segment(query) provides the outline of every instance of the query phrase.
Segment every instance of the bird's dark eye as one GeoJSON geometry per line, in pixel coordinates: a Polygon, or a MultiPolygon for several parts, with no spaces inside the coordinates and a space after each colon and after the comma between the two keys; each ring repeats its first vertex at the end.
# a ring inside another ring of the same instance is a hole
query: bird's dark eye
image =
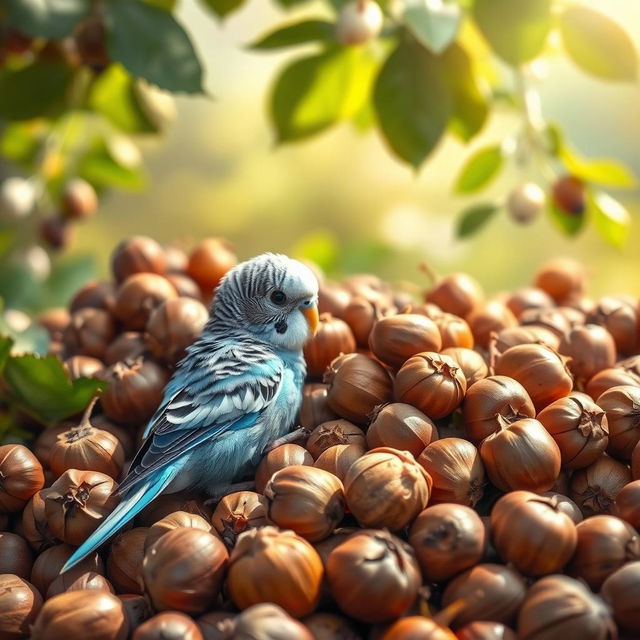
{"type": "Polygon", "coordinates": [[[282,305],[286,302],[287,298],[284,292],[280,291],[281,290],[276,290],[271,293],[270,298],[273,303],[277,305],[282,305]]]}

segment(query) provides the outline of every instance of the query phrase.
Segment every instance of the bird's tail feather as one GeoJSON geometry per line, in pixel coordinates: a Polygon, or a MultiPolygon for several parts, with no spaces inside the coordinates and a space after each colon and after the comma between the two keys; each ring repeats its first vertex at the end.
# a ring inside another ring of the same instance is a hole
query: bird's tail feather
{"type": "Polygon", "coordinates": [[[176,469],[171,465],[152,476],[139,487],[127,493],[118,505],[103,522],[72,555],[62,568],[60,573],[63,573],[74,566],[91,553],[97,549],[128,522],[132,519],[166,488],[175,475],[176,469]]]}

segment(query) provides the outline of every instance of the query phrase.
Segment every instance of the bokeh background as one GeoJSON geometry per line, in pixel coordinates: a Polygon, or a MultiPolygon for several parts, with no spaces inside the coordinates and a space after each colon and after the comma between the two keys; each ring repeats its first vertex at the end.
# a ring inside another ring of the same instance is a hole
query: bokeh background
{"type": "MultiPolygon", "coordinates": [[[[231,240],[242,259],[267,250],[320,258],[332,275],[370,270],[394,281],[410,281],[421,287],[427,282],[416,266],[425,260],[441,272],[464,270],[473,273],[490,293],[528,283],[537,265],[550,256],[566,254],[586,262],[592,274],[591,293],[640,293],[640,195],[637,191],[611,192],[629,208],[635,218],[629,241],[621,251],[606,245],[590,227],[573,239],[559,234],[544,215],[530,226],[518,226],[502,213],[471,240],[454,239],[455,216],[470,200],[452,195],[452,184],[463,162],[474,149],[502,139],[516,131],[520,121],[507,111],[496,113],[469,149],[449,136],[417,174],[391,157],[377,133],[360,133],[346,123],[308,141],[276,147],[265,109],[270,83],[290,54],[258,54],[247,49],[247,43],[282,21],[282,12],[267,2],[252,2],[221,25],[211,20],[193,0],[183,0],[178,14],[189,30],[206,67],[209,98],[177,98],[177,119],[162,140],[143,141],[142,148],[151,178],[149,188],[141,193],[113,193],[102,201],[100,214],[81,226],[69,253],[73,256],[94,256],[97,274],[107,274],[109,253],[117,242],[129,234],[150,234],[163,242],[187,247],[206,235],[225,236],[231,240]]],[[[560,55],[550,58],[545,68],[539,69],[538,86],[546,119],[560,123],[568,138],[586,156],[616,156],[640,175],[640,86],[594,80],[560,55]]],[[[627,0],[584,0],[623,24],[636,43],[640,43],[640,3],[627,0]]],[[[504,194],[519,177],[506,171],[490,188],[489,194],[504,194]]]]}

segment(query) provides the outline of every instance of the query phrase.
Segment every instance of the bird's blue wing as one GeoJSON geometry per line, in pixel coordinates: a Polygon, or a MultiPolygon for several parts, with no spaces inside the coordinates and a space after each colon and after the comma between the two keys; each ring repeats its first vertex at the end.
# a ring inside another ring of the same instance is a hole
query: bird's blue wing
{"type": "Polygon", "coordinates": [[[131,464],[130,471],[119,487],[118,493],[124,493],[158,470],[165,467],[203,442],[216,438],[229,431],[252,427],[261,413],[273,400],[279,391],[283,379],[284,363],[273,352],[259,344],[240,342],[210,350],[200,344],[175,374],[167,388],[164,400],[146,430],[146,440],[131,464]]]}
{"type": "Polygon", "coordinates": [[[196,350],[175,373],[165,392],[165,399],[149,425],[147,438],[132,463],[129,473],[120,485],[117,492],[124,495],[122,501],[97,529],[74,553],[62,569],[66,571],[99,547],[169,486],[182,470],[180,458],[203,442],[214,439],[231,430],[248,428],[255,424],[260,414],[275,398],[283,382],[284,364],[273,352],[255,343],[236,343],[227,347],[218,345],[210,349],[204,348],[196,350]]]}

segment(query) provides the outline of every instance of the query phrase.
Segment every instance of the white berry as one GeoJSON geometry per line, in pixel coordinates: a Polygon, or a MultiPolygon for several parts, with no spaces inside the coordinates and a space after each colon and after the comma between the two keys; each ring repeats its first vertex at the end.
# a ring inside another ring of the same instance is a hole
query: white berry
{"type": "Polygon", "coordinates": [[[18,220],[26,217],[32,212],[35,204],[36,196],[33,185],[27,180],[21,177],[8,177],[0,186],[0,216],[6,220],[18,220]]]}
{"type": "Polygon", "coordinates": [[[507,209],[510,216],[517,222],[521,224],[527,224],[533,221],[540,213],[544,209],[546,197],[542,188],[536,184],[531,182],[527,182],[519,185],[512,190],[507,199],[507,209]]]}
{"type": "Polygon", "coordinates": [[[344,6],[341,10],[336,23],[336,38],[341,44],[348,45],[354,45],[361,44],[370,40],[379,34],[383,25],[383,13],[378,4],[372,0],[356,0],[344,6]]]}
{"type": "Polygon", "coordinates": [[[36,281],[41,282],[47,280],[51,272],[51,262],[48,254],[40,245],[34,245],[24,250],[20,257],[21,263],[27,267],[36,281]]]}

